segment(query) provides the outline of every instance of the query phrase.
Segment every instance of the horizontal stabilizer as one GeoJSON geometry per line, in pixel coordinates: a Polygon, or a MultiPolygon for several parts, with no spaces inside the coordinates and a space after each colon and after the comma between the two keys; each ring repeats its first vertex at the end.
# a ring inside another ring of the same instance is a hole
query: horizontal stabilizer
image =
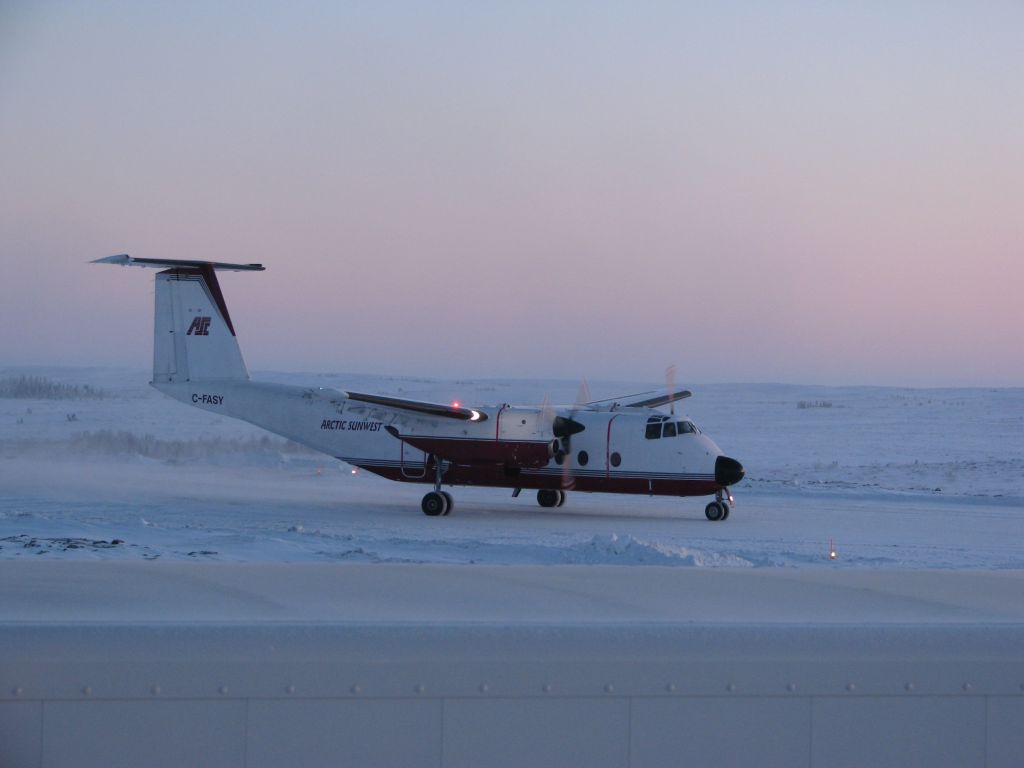
{"type": "Polygon", "coordinates": [[[351,392],[345,392],[347,398],[351,400],[434,416],[456,419],[466,421],[487,421],[487,414],[476,410],[462,407],[416,401],[370,394],[351,392]]]}
{"type": "Polygon", "coordinates": [[[259,263],[241,264],[193,260],[159,259],[140,258],[132,257],[126,254],[121,254],[94,260],[90,263],[106,263],[127,266],[135,266],[159,268],[210,268],[223,271],[264,271],[265,267],[259,263]]]}
{"type": "Polygon", "coordinates": [[[692,392],[688,390],[683,390],[678,392],[664,394],[644,400],[630,403],[623,405],[623,407],[654,408],[684,399],[692,396],[692,392]]]}

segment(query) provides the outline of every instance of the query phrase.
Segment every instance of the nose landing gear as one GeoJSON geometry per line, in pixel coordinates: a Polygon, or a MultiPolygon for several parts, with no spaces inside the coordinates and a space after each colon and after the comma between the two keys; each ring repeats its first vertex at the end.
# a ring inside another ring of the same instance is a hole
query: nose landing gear
{"type": "Polygon", "coordinates": [[[731,509],[730,502],[734,502],[732,495],[726,490],[719,489],[716,493],[716,500],[708,504],[705,509],[705,514],[708,520],[713,522],[726,520],[729,516],[731,509]]]}

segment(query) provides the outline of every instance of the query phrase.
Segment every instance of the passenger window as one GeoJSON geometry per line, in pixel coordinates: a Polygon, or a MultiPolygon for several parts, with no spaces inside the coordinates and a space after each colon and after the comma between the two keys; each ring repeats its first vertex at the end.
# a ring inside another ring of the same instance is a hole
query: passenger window
{"type": "Polygon", "coordinates": [[[673,422],[666,422],[664,425],[663,437],[676,437],[676,424],[673,422]]]}

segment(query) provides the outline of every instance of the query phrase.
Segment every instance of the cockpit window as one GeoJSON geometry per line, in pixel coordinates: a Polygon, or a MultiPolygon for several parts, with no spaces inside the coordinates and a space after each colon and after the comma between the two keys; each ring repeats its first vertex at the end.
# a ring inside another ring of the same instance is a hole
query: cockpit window
{"type": "Polygon", "coordinates": [[[647,439],[657,439],[663,437],[672,437],[690,434],[700,434],[700,431],[693,422],[686,420],[676,422],[668,420],[668,417],[650,417],[647,422],[645,435],[647,439]]]}

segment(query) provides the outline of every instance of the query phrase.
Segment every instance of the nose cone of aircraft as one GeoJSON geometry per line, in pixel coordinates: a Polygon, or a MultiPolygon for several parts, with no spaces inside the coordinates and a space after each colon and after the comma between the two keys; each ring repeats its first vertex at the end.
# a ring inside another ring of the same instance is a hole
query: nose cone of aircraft
{"type": "Polygon", "coordinates": [[[739,482],[745,476],[745,471],[742,465],[736,460],[726,456],[717,456],[715,466],[715,479],[716,483],[722,486],[728,486],[739,482]]]}

